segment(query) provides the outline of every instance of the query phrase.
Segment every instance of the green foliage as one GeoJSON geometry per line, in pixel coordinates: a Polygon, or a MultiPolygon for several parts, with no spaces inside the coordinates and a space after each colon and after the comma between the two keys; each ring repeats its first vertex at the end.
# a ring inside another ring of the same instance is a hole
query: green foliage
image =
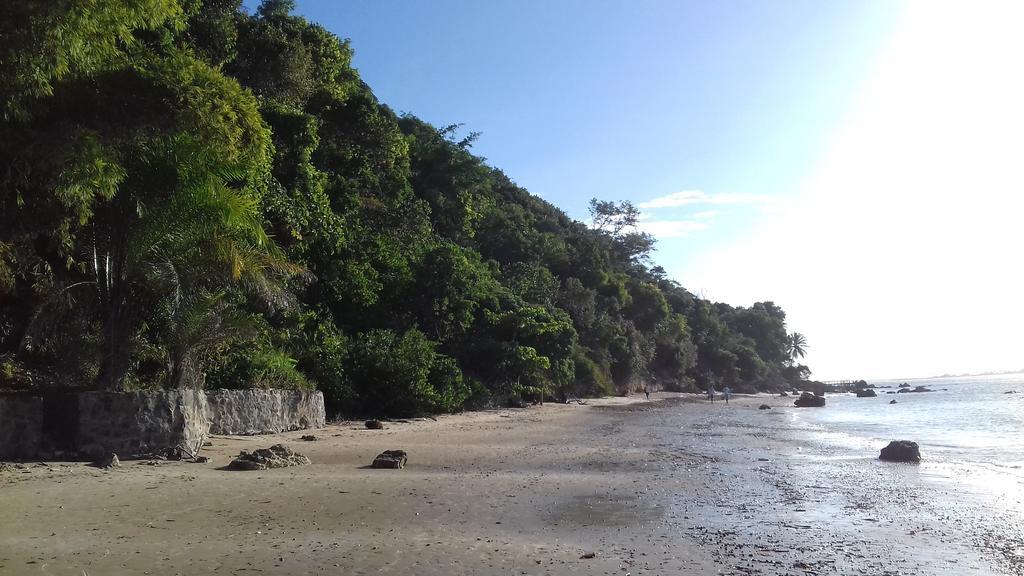
{"type": "Polygon", "coordinates": [[[622,393],[648,386],[682,389],[713,384],[768,388],[807,378],[804,336],[787,332],[784,312],[770,301],[737,308],[696,298],[649,263],[654,239],[641,231],[639,210],[629,202],[592,200],[590,225],[575,221],[472,153],[476,133],[461,134],[459,124],[438,128],[408,114],[398,116],[375,97],[353,68],[350,44],[294,13],[294,1],[267,0],[249,15],[238,0],[61,0],[54,2],[9,1],[0,8],[0,166],[0,362],[0,386],[101,386],[115,389],[178,386],[320,388],[332,413],[411,414],[455,410],[521,398],[622,393]]]}
{"type": "Polygon", "coordinates": [[[457,366],[446,357],[435,352],[436,345],[417,330],[413,329],[400,335],[390,330],[374,330],[354,337],[349,353],[349,379],[359,391],[363,411],[406,416],[457,408],[469,396],[469,388],[463,381],[457,366]]]}

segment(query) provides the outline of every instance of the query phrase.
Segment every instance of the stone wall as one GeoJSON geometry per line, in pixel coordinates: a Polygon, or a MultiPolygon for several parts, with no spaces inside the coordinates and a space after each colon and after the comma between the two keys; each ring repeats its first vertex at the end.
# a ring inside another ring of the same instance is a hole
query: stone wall
{"type": "Polygon", "coordinates": [[[322,393],[318,391],[312,392],[284,390],[215,390],[207,393],[208,410],[211,422],[210,433],[222,435],[239,435],[268,434],[307,428],[320,428],[324,426],[326,418],[322,393]]]}
{"type": "Polygon", "coordinates": [[[105,453],[115,452],[124,457],[135,454],[147,454],[169,448],[178,448],[187,454],[197,454],[210,428],[206,397],[204,391],[188,390],[167,390],[124,393],[96,392],[78,394],[78,424],[74,451],[84,457],[98,458],[105,453]]]}
{"type": "Polygon", "coordinates": [[[17,458],[30,458],[38,448],[38,441],[41,436],[43,427],[43,397],[21,394],[0,395],[0,457],[17,458]]]}
{"type": "Polygon", "coordinates": [[[124,457],[170,449],[180,449],[186,453],[195,453],[209,434],[256,434],[322,427],[326,424],[322,393],[285,390],[160,390],[121,393],[107,392],[72,392],[38,395],[22,394],[0,394],[0,459],[96,458],[112,451],[124,457]]]}

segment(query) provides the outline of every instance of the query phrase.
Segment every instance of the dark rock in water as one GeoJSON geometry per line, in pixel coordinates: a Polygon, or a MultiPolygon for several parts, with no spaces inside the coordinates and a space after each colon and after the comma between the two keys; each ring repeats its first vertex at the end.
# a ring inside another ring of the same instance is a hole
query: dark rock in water
{"type": "Polygon", "coordinates": [[[368,429],[383,429],[384,427],[383,423],[378,420],[373,419],[365,421],[365,427],[368,429]]]}
{"type": "Polygon", "coordinates": [[[899,385],[899,388],[910,388],[910,385],[906,383],[903,383],[899,385]]]}
{"type": "Polygon", "coordinates": [[[891,442],[881,450],[879,459],[886,461],[897,462],[919,462],[921,459],[918,443],[905,440],[898,440],[891,442]]]}
{"type": "Polygon", "coordinates": [[[781,397],[788,397],[789,395],[787,392],[783,391],[778,395],[781,397]]]}
{"type": "Polygon", "coordinates": [[[766,404],[763,404],[759,406],[759,410],[768,410],[772,407],[766,404]]]}
{"type": "Polygon", "coordinates": [[[794,403],[795,406],[800,407],[823,407],[826,403],[826,399],[822,396],[817,396],[809,392],[803,392],[800,396],[794,403]]]}
{"type": "Polygon", "coordinates": [[[235,470],[262,470],[312,464],[308,457],[294,452],[282,444],[277,444],[269,448],[256,450],[252,452],[242,451],[237,458],[230,463],[229,468],[235,470]]]}
{"type": "Polygon", "coordinates": [[[1004,394],[1017,394],[1017,391],[1015,390],[1012,390],[1004,392],[1004,394]]]}
{"type": "Polygon", "coordinates": [[[374,460],[372,464],[372,468],[399,469],[403,468],[407,461],[407,453],[403,450],[387,450],[378,455],[374,460]]]}
{"type": "Polygon", "coordinates": [[[876,397],[877,393],[872,389],[864,389],[860,390],[857,390],[855,393],[858,398],[871,397],[876,397]]]}
{"type": "Polygon", "coordinates": [[[897,402],[897,400],[896,399],[892,399],[889,404],[896,404],[897,402]]]}
{"type": "Polygon", "coordinates": [[[897,393],[914,393],[931,392],[935,390],[930,389],[925,386],[918,386],[912,389],[908,387],[904,388],[903,386],[897,393]]]}
{"type": "Polygon", "coordinates": [[[892,391],[887,391],[886,394],[895,394],[898,392],[892,391]]]}
{"type": "Polygon", "coordinates": [[[815,396],[824,397],[824,392],[819,390],[816,390],[813,392],[815,396]]]}
{"type": "Polygon", "coordinates": [[[306,441],[317,441],[318,437],[314,435],[310,434],[309,435],[305,435],[301,436],[301,440],[306,441]]]}

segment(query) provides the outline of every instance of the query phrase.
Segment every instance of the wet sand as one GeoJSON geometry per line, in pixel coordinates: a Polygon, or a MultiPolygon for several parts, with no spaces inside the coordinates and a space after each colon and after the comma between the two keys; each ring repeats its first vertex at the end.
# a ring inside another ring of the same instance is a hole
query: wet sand
{"type": "Polygon", "coordinates": [[[712,406],[693,396],[657,394],[650,403],[639,398],[472,413],[388,424],[385,430],[365,430],[360,423],[341,423],[315,432],[319,441],[301,442],[302,431],[273,436],[212,438],[208,464],[126,461],[117,469],[101,470],[76,463],[25,464],[0,470],[0,574],[261,574],[290,575],[318,574],[529,575],[556,574],[1021,574],[1022,520],[967,492],[952,478],[929,478],[926,468],[882,463],[805,434],[787,398],[745,397],[712,406]],[[280,441],[311,458],[313,465],[257,472],[223,469],[238,450],[265,447],[280,441]],[[405,470],[377,470],[366,467],[384,449],[406,449],[410,460],[405,470]]]}

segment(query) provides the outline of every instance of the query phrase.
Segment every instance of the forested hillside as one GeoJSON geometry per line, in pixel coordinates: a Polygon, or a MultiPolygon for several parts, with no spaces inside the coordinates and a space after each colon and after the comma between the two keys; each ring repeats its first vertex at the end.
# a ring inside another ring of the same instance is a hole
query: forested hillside
{"type": "Polygon", "coordinates": [[[412,414],[507,403],[519,399],[607,394],[650,387],[677,389],[717,387],[780,389],[809,375],[795,360],[803,354],[803,336],[787,333],[784,312],[769,301],[744,308],[699,299],[672,280],[650,259],[654,240],[633,227],[637,214],[629,203],[593,201],[591,226],[574,220],[471,152],[475,136],[454,125],[438,128],[410,115],[399,116],[378,100],[351,65],[352,48],[325,29],[292,14],[292,1],[268,0],[253,14],[244,13],[238,0],[7,0],[0,10],[0,388],[316,387],[324,391],[330,413],[412,414]]]}

